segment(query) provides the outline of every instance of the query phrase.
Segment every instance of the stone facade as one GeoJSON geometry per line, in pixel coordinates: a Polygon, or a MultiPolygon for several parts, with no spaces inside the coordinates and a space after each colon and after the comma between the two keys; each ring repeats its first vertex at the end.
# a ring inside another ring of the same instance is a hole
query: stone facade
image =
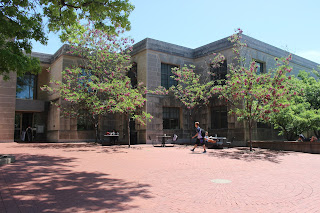
{"type": "Polygon", "coordinates": [[[10,80],[8,81],[4,81],[0,75],[0,142],[10,142],[12,141],[14,136],[14,132],[15,108],[15,104],[16,98],[15,100],[16,92],[16,75],[12,73],[11,75],[10,73],[10,80]]]}
{"type": "MultiPolygon", "coordinates": [[[[147,94],[147,111],[155,117],[147,126],[147,144],[156,139],[156,135],[166,134],[170,135],[175,134],[179,135],[180,140],[184,142],[190,141],[190,137],[194,132],[189,130],[193,125],[194,121],[199,121],[201,127],[207,130],[212,135],[225,136],[230,140],[234,140],[236,145],[245,145],[248,138],[248,134],[245,122],[238,122],[236,116],[228,115],[227,120],[227,128],[216,129],[212,125],[215,120],[211,109],[225,105],[215,98],[211,100],[210,105],[202,108],[190,116],[190,113],[183,108],[180,103],[172,97],[147,94]],[[178,129],[163,129],[163,107],[178,107],[180,110],[180,125],[178,129]]],[[[212,59],[212,53],[220,53],[225,56],[227,63],[236,63],[232,49],[232,44],[225,38],[211,43],[195,49],[188,48],[148,38],[136,44],[132,54],[133,56],[133,61],[138,54],[141,62],[137,61],[139,67],[138,71],[138,75],[147,75],[147,88],[152,90],[161,85],[161,63],[182,67],[185,64],[192,64],[196,66],[196,72],[200,73],[203,78],[209,78],[207,72],[209,69],[210,59],[212,59]]],[[[285,51],[245,35],[244,34],[243,39],[248,46],[241,51],[241,55],[247,58],[246,64],[249,64],[251,60],[255,60],[264,64],[264,72],[275,67],[274,57],[286,57],[289,53],[285,51]]],[[[253,132],[253,140],[283,140],[271,126],[266,126],[260,127],[257,125],[253,132]]],[[[294,55],[290,64],[293,68],[293,73],[296,74],[301,70],[310,71],[318,67],[316,63],[294,55]]]]}
{"type": "MultiPolygon", "coordinates": [[[[42,72],[37,75],[36,96],[31,100],[16,99],[16,76],[12,73],[10,82],[5,82],[0,78],[0,142],[20,140],[20,136],[28,122],[32,124],[35,134],[34,140],[55,142],[78,141],[94,141],[94,130],[81,131],[77,130],[77,119],[61,118],[59,109],[49,102],[61,102],[59,95],[50,95],[40,90],[41,85],[49,84],[50,79],[62,80],[61,72],[70,65],[82,63],[79,59],[67,54],[68,46],[64,45],[54,54],[32,53],[41,60],[42,72]],[[23,120],[29,117],[28,121],[23,120]],[[50,67],[50,71],[46,70],[50,67]]],[[[221,108],[226,111],[228,110],[223,103],[216,98],[212,99],[209,106],[202,107],[191,114],[173,97],[147,94],[147,103],[144,109],[155,117],[144,126],[137,123],[131,122],[132,133],[131,137],[139,143],[149,143],[160,135],[165,134],[177,134],[181,142],[191,142],[190,137],[194,134],[193,125],[194,121],[199,121],[202,128],[208,131],[210,135],[226,136],[230,140],[234,137],[235,145],[245,145],[248,137],[245,123],[237,121],[236,117],[229,115],[224,117],[226,126],[219,128],[213,126],[217,119],[214,110],[221,108]],[[178,112],[177,124],[174,129],[164,128],[164,109],[175,108],[178,112]]],[[[148,89],[152,90],[161,85],[161,65],[166,64],[181,67],[188,63],[196,66],[196,72],[200,73],[204,79],[210,77],[208,72],[213,53],[220,53],[225,56],[227,63],[233,62],[232,44],[225,38],[195,49],[180,46],[152,39],[146,38],[133,46],[132,59],[137,65],[137,80],[144,83],[148,89]]],[[[272,46],[247,36],[243,35],[243,40],[247,43],[247,47],[242,50],[241,54],[247,58],[247,64],[253,59],[263,63],[265,72],[275,66],[274,57],[288,56],[288,52],[272,46]]],[[[128,139],[127,128],[128,121],[123,115],[109,115],[102,118],[100,124],[102,138],[105,131],[116,129],[120,132],[120,141],[126,143],[128,139]]],[[[271,127],[257,128],[253,130],[253,140],[273,140],[282,139],[271,127]]],[[[293,54],[291,64],[295,75],[301,70],[311,71],[317,64],[293,54]]]]}

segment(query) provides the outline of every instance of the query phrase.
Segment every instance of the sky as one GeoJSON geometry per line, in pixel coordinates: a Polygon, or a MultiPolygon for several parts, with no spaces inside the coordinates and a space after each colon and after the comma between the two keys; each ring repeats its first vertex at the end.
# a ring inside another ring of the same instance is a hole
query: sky
{"type": "MultiPolygon", "coordinates": [[[[147,37],[191,48],[195,48],[229,36],[234,33],[235,28],[241,28],[244,34],[290,52],[320,64],[320,42],[318,41],[320,33],[320,1],[316,0],[236,0],[160,0],[156,1],[152,0],[131,0],[131,4],[135,5],[135,10],[130,14],[131,30],[126,34],[138,42],[147,37]]],[[[59,39],[58,34],[49,33],[49,38],[48,45],[44,46],[38,43],[34,43],[33,51],[54,54],[62,44],[59,39]]]]}

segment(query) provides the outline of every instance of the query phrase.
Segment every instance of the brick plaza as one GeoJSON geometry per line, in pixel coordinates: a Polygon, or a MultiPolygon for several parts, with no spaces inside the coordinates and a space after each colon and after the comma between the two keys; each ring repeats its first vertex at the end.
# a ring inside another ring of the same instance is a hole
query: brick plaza
{"type": "Polygon", "coordinates": [[[2,154],[14,154],[17,161],[12,164],[1,166],[0,185],[1,189],[0,212],[14,213],[19,212],[148,212],[156,213],[163,212],[299,212],[320,212],[320,155],[294,152],[273,151],[258,149],[252,154],[247,152],[246,148],[216,149],[211,149],[204,155],[199,147],[193,154],[190,150],[191,146],[155,147],[148,145],[137,145],[130,148],[126,146],[114,146],[104,147],[94,144],[80,143],[46,144],[34,143],[30,144],[2,143],[0,149],[2,154]]]}

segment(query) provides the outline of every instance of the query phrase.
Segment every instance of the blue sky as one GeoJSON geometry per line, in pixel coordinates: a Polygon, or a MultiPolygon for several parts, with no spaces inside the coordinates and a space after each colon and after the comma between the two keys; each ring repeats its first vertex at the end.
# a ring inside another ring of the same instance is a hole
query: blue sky
{"type": "MultiPolygon", "coordinates": [[[[247,0],[200,0],[196,1],[188,0],[162,0],[158,1],[148,0],[130,0],[136,6],[130,17],[132,29],[127,33],[137,42],[147,37],[192,48],[198,47],[231,35],[236,28],[240,27],[244,32],[247,35],[316,62],[320,64],[320,42],[318,41],[320,33],[320,1],[316,0],[247,0]]],[[[33,51],[47,53],[55,53],[62,44],[59,39],[57,34],[50,33],[48,45],[44,46],[35,43],[33,51]]]]}

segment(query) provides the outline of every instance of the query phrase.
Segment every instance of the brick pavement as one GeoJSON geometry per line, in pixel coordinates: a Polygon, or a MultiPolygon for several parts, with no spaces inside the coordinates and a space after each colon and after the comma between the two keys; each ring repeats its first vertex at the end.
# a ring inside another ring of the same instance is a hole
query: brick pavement
{"type": "Polygon", "coordinates": [[[0,146],[1,153],[10,154],[15,154],[17,161],[11,165],[0,166],[0,183],[1,191],[0,212],[120,212],[167,212],[300,212],[320,212],[320,155],[301,153],[257,150],[252,155],[242,148],[210,150],[204,155],[199,147],[193,154],[188,150],[192,147],[181,146],[160,148],[147,145],[137,145],[129,149],[125,146],[102,147],[92,144],[30,144],[4,143],[0,146]],[[229,180],[231,183],[215,183],[215,179],[229,180]]]}

